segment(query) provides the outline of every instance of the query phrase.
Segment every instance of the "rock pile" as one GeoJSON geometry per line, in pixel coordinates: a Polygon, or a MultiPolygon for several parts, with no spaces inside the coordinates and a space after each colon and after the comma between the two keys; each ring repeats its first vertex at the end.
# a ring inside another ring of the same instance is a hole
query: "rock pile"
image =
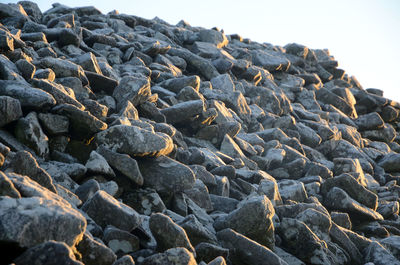
{"type": "Polygon", "coordinates": [[[400,220],[399,216],[400,174],[400,104],[384,97],[380,89],[363,89],[356,79],[346,74],[327,50],[313,49],[294,43],[281,47],[253,42],[238,35],[225,35],[222,30],[193,27],[184,21],[171,25],[158,18],[150,20],[114,11],[104,15],[94,7],[71,8],[57,3],[43,14],[34,2],[22,1],[17,4],[0,4],[0,241],[2,248],[1,262],[23,264],[95,264],[103,265],[140,264],[250,264],[400,264],[400,220]]]}

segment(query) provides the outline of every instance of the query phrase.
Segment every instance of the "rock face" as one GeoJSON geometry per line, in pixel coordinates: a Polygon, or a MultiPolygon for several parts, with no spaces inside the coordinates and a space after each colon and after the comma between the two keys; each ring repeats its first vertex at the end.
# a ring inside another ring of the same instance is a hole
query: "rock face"
{"type": "Polygon", "coordinates": [[[347,75],[327,49],[312,49],[294,42],[282,47],[243,39],[240,35],[226,35],[223,30],[193,27],[184,20],[173,26],[159,18],[147,19],[114,11],[104,14],[92,6],[72,8],[58,3],[43,13],[34,2],[21,1],[16,4],[0,3],[0,231],[1,261],[8,264],[214,264],[400,264],[400,199],[400,103],[385,98],[379,89],[364,89],[355,77],[347,75]]]}

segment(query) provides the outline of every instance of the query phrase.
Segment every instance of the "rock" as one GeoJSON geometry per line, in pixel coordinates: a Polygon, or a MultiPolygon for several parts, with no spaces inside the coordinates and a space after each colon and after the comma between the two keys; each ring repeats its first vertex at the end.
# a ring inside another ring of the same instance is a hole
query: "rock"
{"type": "Polygon", "coordinates": [[[19,174],[26,175],[30,178],[49,190],[57,194],[57,192],[52,179],[48,172],[41,168],[34,157],[30,153],[26,151],[20,151],[16,153],[16,154],[10,164],[10,168],[11,167],[15,173],[19,174]]]}
{"type": "Polygon", "coordinates": [[[16,99],[20,102],[22,109],[26,108],[31,109],[45,109],[52,106],[56,105],[56,100],[49,94],[39,89],[31,87],[27,84],[15,81],[7,80],[0,80],[0,95],[12,97],[16,99]]]}
{"type": "Polygon", "coordinates": [[[18,100],[8,96],[0,96],[0,107],[1,105],[0,112],[0,127],[2,127],[7,124],[14,121],[19,119],[23,114],[22,115],[21,105],[19,101],[18,100]]]}
{"type": "Polygon", "coordinates": [[[217,244],[217,239],[213,233],[212,233],[200,223],[194,215],[191,214],[187,216],[183,220],[178,222],[178,226],[179,224],[185,231],[191,243],[195,246],[203,242],[209,242],[207,243],[217,244]]]}
{"type": "Polygon", "coordinates": [[[278,182],[279,192],[280,193],[283,200],[291,200],[299,202],[304,202],[308,197],[303,183],[298,181],[292,180],[283,180],[278,182]]]}
{"type": "Polygon", "coordinates": [[[244,264],[276,264],[283,265],[287,263],[269,249],[263,245],[259,244],[240,234],[231,229],[225,229],[218,232],[217,236],[223,247],[229,249],[229,260],[234,263],[240,262],[244,262],[244,264]]]}
{"type": "Polygon", "coordinates": [[[20,198],[21,196],[19,192],[14,186],[10,179],[2,172],[0,170],[0,196],[8,196],[14,198],[20,198]]]}
{"type": "Polygon", "coordinates": [[[152,213],[163,212],[167,209],[159,195],[155,190],[151,189],[138,189],[136,190],[124,193],[123,199],[126,204],[134,209],[140,213],[148,216],[152,213]]]}
{"type": "Polygon", "coordinates": [[[173,78],[163,81],[158,85],[169,90],[175,93],[179,93],[182,89],[189,86],[193,88],[197,91],[199,90],[200,84],[200,77],[196,76],[183,76],[181,77],[173,78]]]}
{"type": "Polygon", "coordinates": [[[396,265],[400,264],[400,261],[394,257],[391,253],[380,244],[378,242],[374,241],[369,244],[369,246],[364,251],[364,260],[367,262],[372,262],[372,263],[377,265],[390,264],[396,264],[396,265]]]}
{"type": "Polygon", "coordinates": [[[238,208],[226,216],[216,220],[214,226],[217,230],[221,230],[225,228],[230,228],[257,242],[270,248],[273,248],[275,242],[274,235],[274,227],[272,221],[272,217],[275,212],[270,200],[265,196],[254,196],[238,205],[238,208]]]}
{"type": "Polygon", "coordinates": [[[26,116],[18,120],[15,131],[16,138],[23,143],[34,150],[37,155],[44,158],[48,156],[49,152],[48,138],[43,132],[38,119],[36,112],[31,112],[26,116]]]}
{"type": "Polygon", "coordinates": [[[80,241],[86,228],[86,221],[82,215],[76,210],[60,202],[55,201],[38,197],[24,198],[19,198],[1,197],[0,200],[0,226],[2,231],[1,236],[2,241],[14,242],[23,247],[30,247],[50,240],[54,240],[63,242],[70,246],[73,246],[80,241]]]}
{"type": "Polygon", "coordinates": [[[117,257],[110,248],[109,248],[102,243],[96,240],[89,234],[85,233],[83,236],[82,241],[80,241],[76,248],[81,253],[84,264],[92,265],[97,264],[101,264],[105,265],[112,264],[114,263],[117,257]]]}
{"type": "Polygon", "coordinates": [[[181,192],[185,190],[190,189],[194,186],[195,182],[195,177],[192,170],[185,165],[165,156],[161,156],[156,158],[150,158],[141,160],[139,164],[140,170],[142,173],[144,181],[144,187],[154,188],[157,192],[162,194],[167,193],[172,193],[181,192]]]}
{"type": "Polygon", "coordinates": [[[119,255],[127,254],[137,250],[139,249],[139,240],[136,236],[129,233],[129,232],[112,227],[107,227],[104,231],[104,236],[103,238],[106,243],[111,250],[115,253],[119,255]]]}
{"type": "Polygon", "coordinates": [[[113,265],[134,265],[135,263],[133,259],[130,255],[125,255],[123,256],[114,262],[113,265]]]}
{"type": "Polygon", "coordinates": [[[379,161],[378,165],[385,169],[385,171],[390,172],[396,172],[400,170],[399,164],[400,158],[400,154],[394,153],[390,153],[386,155],[382,157],[383,158],[379,161]]]}
{"type": "Polygon", "coordinates": [[[59,242],[52,240],[42,243],[28,249],[21,255],[14,260],[15,264],[31,264],[33,260],[37,264],[43,265],[58,264],[79,265],[84,264],[75,258],[73,250],[66,244],[62,242],[59,242]]]}
{"type": "Polygon", "coordinates": [[[384,122],[381,117],[377,112],[371,112],[371,113],[363,115],[360,115],[355,121],[356,125],[358,126],[359,130],[367,130],[376,129],[380,128],[384,126],[384,122]]]}
{"type": "Polygon", "coordinates": [[[196,256],[198,260],[202,260],[206,262],[210,262],[211,261],[215,258],[220,256],[225,258],[229,255],[229,250],[225,248],[223,248],[219,246],[208,243],[201,243],[196,246],[195,251],[196,249],[196,256]]]}
{"type": "Polygon", "coordinates": [[[383,220],[383,218],[380,214],[369,208],[364,206],[353,199],[342,189],[337,187],[333,187],[327,194],[324,200],[326,206],[332,209],[346,212],[352,215],[361,220],[368,220],[372,221],[377,220],[383,220]]]}
{"type": "Polygon", "coordinates": [[[105,158],[95,151],[91,151],[89,159],[85,165],[85,166],[88,170],[89,173],[103,175],[111,177],[115,177],[115,173],[114,172],[107,162],[105,158]]]}
{"type": "Polygon", "coordinates": [[[90,137],[96,133],[107,129],[107,124],[101,121],[86,111],[81,110],[75,106],[68,104],[61,104],[52,109],[56,113],[65,116],[69,118],[71,132],[78,137],[90,137]]]}
{"type": "MultiPolygon", "coordinates": [[[[99,92],[103,91],[108,94],[112,96],[114,89],[119,85],[118,81],[112,78],[108,77],[96,72],[85,71],[85,74],[89,82],[91,88],[93,92],[99,92]]],[[[101,71],[102,70],[98,69],[97,70],[101,71]]]]}
{"type": "Polygon", "coordinates": [[[84,71],[81,66],[69,61],[60,59],[58,58],[46,57],[42,59],[41,58],[40,65],[42,68],[49,68],[53,70],[56,75],[57,78],[64,77],[76,77],[80,79],[83,85],[89,84],[88,83],[88,81],[85,75],[84,71]]]}
{"type": "Polygon", "coordinates": [[[98,145],[103,144],[107,148],[115,152],[136,156],[155,156],[166,155],[171,152],[173,147],[171,138],[165,134],[157,132],[156,133],[142,129],[136,126],[117,125],[97,134],[95,138],[98,145]]]}
{"type": "Polygon", "coordinates": [[[137,161],[128,155],[124,154],[120,154],[112,151],[108,149],[101,145],[97,150],[98,153],[103,156],[109,165],[116,170],[120,172],[134,183],[140,186],[143,185],[143,177],[140,171],[137,161]]]}
{"type": "Polygon", "coordinates": [[[151,214],[149,222],[151,232],[155,238],[157,242],[157,247],[159,251],[164,251],[173,248],[179,247],[183,247],[190,251],[190,252],[195,253],[195,251],[184,229],[180,226],[175,223],[167,216],[158,212],[157,214],[151,214]]]}
{"type": "Polygon", "coordinates": [[[400,256],[400,245],[399,236],[390,236],[379,241],[380,244],[390,251],[393,256],[399,260],[400,256]]]}
{"type": "Polygon", "coordinates": [[[143,78],[139,78],[132,76],[126,76],[120,80],[119,84],[114,90],[112,95],[116,100],[119,104],[124,102],[128,100],[135,106],[136,106],[146,101],[151,95],[150,84],[148,79],[143,78]]]}
{"type": "Polygon", "coordinates": [[[162,253],[156,254],[148,257],[143,260],[142,265],[196,265],[197,263],[192,253],[187,250],[187,249],[180,247],[176,248],[172,248],[162,253]]]}
{"type": "Polygon", "coordinates": [[[372,192],[368,190],[359,183],[358,184],[357,180],[348,174],[343,174],[334,178],[328,179],[321,185],[321,193],[325,195],[334,187],[337,187],[342,189],[351,197],[357,201],[367,206],[373,210],[376,210],[378,205],[378,197],[372,192]]]}
{"type": "Polygon", "coordinates": [[[139,215],[136,211],[124,204],[118,201],[103,191],[99,190],[88,200],[84,204],[81,209],[87,213],[97,224],[104,228],[108,225],[113,225],[118,228],[123,230],[130,231],[137,227],[140,223],[140,219],[139,215]]]}
{"type": "Polygon", "coordinates": [[[50,135],[57,135],[67,133],[69,128],[69,119],[65,116],[48,113],[39,113],[38,116],[40,122],[43,127],[44,130],[50,135]]]}
{"type": "Polygon", "coordinates": [[[285,57],[276,52],[272,51],[264,51],[260,50],[258,51],[254,51],[252,54],[252,62],[257,66],[263,67],[265,69],[269,71],[285,71],[289,69],[290,63],[285,57]]]}
{"type": "Polygon", "coordinates": [[[183,102],[161,110],[161,113],[165,116],[168,123],[174,124],[187,121],[191,118],[204,112],[205,110],[204,102],[201,100],[191,100],[193,101],[189,101],[183,102]]]}
{"type": "Polygon", "coordinates": [[[100,186],[98,182],[94,179],[91,179],[82,184],[75,190],[75,194],[84,202],[85,202],[89,199],[99,190],[100,190],[100,186]]]}

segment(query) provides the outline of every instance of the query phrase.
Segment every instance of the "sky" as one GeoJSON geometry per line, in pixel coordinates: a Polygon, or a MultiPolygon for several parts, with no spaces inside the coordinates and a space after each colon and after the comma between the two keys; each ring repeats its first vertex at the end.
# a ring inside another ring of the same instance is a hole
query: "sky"
{"type": "MultiPolygon", "coordinates": [[[[364,88],[378,88],[384,91],[384,96],[400,103],[400,0],[240,0],[204,0],[200,1],[180,0],[105,0],[65,0],[58,2],[71,7],[93,5],[106,14],[113,10],[117,10],[121,13],[129,14],[151,19],[157,16],[171,24],[175,24],[183,19],[193,26],[200,26],[206,28],[217,27],[224,30],[227,35],[236,33],[257,42],[264,42],[282,46],[293,42],[305,45],[313,49],[322,49],[327,48],[339,63],[339,67],[345,70],[350,76],[354,75],[364,88]]],[[[43,12],[51,7],[53,1],[39,0],[35,1],[43,12]]],[[[0,2],[10,3],[15,1],[0,0],[0,2]]]]}

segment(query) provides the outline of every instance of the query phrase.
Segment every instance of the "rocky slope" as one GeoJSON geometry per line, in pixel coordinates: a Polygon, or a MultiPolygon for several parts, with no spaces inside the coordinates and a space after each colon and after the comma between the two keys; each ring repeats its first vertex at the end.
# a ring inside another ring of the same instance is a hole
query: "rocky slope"
{"type": "Polygon", "coordinates": [[[33,2],[22,1],[18,4],[0,4],[0,236],[2,262],[20,264],[138,264],[366,264],[400,264],[399,178],[400,174],[400,103],[384,98],[380,89],[363,89],[356,79],[347,75],[327,50],[311,49],[298,44],[289,44],[284,47],[256,43],[237,35],[225,35],[222,30],[193,27],[183,21],[174,26],[157,18],[150,20],[115,12],[103,14],[93,7],[72,8],[57,4],[43,14],[33,2]]]}

